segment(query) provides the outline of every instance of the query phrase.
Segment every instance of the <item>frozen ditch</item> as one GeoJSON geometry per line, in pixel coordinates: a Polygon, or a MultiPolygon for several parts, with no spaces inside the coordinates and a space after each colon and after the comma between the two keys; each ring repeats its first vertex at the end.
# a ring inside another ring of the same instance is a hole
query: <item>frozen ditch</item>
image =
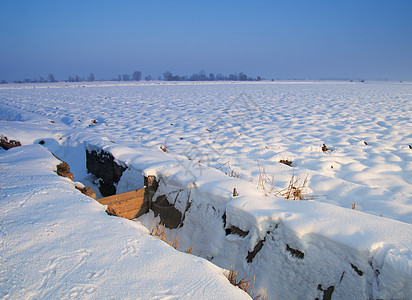
{"type": "Polygon", "coordinates": [[[255,290],[266,290],[269,298],[293,298],[324,299],[409,298],[412,293],[412,267],[411,263],[412,237],[409,224],[370,215],[352,210],[312,201],[294,201],[266,196],[252,183],[229,177],[214,169],[207,168],[181,157],[162,152],[144,151],[129,148],[96,138],[85,141],[89,168],[93,160],[106,161],[108,172],[97,176],[101,178],[101,190],[113,193],[141,188],[155,177],[149,197],[145,198],[148,202],[148,212],[135,219],[149,227],[163,222],[168,229],[168,238],[172,240],[177,237],[182,250],[193,246],[193,254],[202,256],[221,267],[229,269],[233,264],[243,277],[256,278],[255,290]],[[200,169],[196,176],[190,171],[195,167],[200,169]],[[233,196],[234,187],[238,190],[239,196],[233,196]]]}
{"type": "MultiPolygon", "coordinates": [[[[410,105],[410,86],[388,85],[341,86],[332,85],[264,85],[198,86],[181,86],[177,89],[153,86],[80,89],[56,88],[54,95],[47,95],[47,89],[14,88],[0,91],[3,98],[0,111],[1,134],[20,141],[25,145],[37,144],[43,139],[47,148],[69,163],[77,180],[90,186],[97,177],[87,174],[85,149],[105,155],[121,169],[112,169],[113,184],[104,184],[107,170],[97,176],[110,195],[146,187],[144,177],[156,178],[149,210],[133,222],[108,217],[101,206],[90,200],[105,215],[99,226],[108,230],[116,222],[141,228],[138,221],[150,229],[163,221],[168,227],[167,239],[172,242],[177,236],[181,250],[193,247],[193,252],[226,269],[234,264],[240,275],[252,279],[256,276],[255,290],[267,289],[268,298],[334,298],[410,298],[412,270],[410,210],[410,116],[407,109],[410,105]],[[216,116],[227,116],[222,100],[238,96],[240,89],[245,89],[265,112],[265,118],[250,118],[241,136],[210,169],[199,163],[198,155],[188,155],[189,151],[207,151],[216,146],[215,139],[195,139],[205,133],[207,138],[216,116]],[[310,173],[308,189],[314,194],[326,194],[327,198],[316,201],[292,201],[270,195],[266,196],[254,181],[257,173],[256,159],[264,163],[269,175],[275,174],[280,187],[284,185],[293,173],[301,178],[310,173]],[[228,162],[246,181],[225,176],[219,166],[228,162]],[[117,95],[123,90],[126,101],[108,101],[105,96],[117,95]],[[159,144],[166,136],[169,153],[159,152],[159,144]],[[322,143],[335,148],[331,155],[327,155],[319,148],[322,143]],[[280,164],[278,159],[291,159],[295,163],[293,169],[280,164]],[[350,209],[351,204],[359,204],[359,209],[367,214],[350,209]],[[87,122],[105,116],[97,125],[87,122]],[[211,96],[199,99],[199,94],[211,96]],[[193,103],[200,106],[194,112],[193,103]],[[290,115],[291,105],[296,113],[290,115]],[[152,120],[163,120],[159,125],[152,120]],[[234,187],[239,196],[233,196],[234,187]]],[[[75,209],[71,197],[77,196],[70,183],[70,193],[65,189],[68,207],[75,209]]],[[[139,247],[130,252],[131,259],[144,248],[139,247]]],[[[133,267],[128,269],[140,269],[147,256],[133,267]]],[[[80,220],[69,215],[68,219],[73,226],[80,220]]],[[[66,251],[66,247],[59,247],[56,254],[66,251]]],[[[128,234],[134,239],[135,233],[132,229],[128,234]]]]}
{"type": "Polygon", "coordinates": [[[103,206],[75,190],[75,184],[69,179],[56,175],[56,166],[62,164],[41,145],[22,145],[2,152],[0,156],[0,198],[1,202],[0,221],[0,298],[5,299],[137,299],[250,299],[249,295],[229,283],[225,275],[226,271],[201,258],[176,251],[165,243],[149,235],[147,229],[137,223],[107,215],[103,206]]]}

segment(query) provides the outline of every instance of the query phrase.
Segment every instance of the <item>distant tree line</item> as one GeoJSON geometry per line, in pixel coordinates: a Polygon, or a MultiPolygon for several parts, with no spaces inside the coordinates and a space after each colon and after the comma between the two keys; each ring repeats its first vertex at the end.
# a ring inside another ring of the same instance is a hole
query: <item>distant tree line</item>
{"type": "MultiPolygon", "coordinates": [[[[53,74],[49,74],[46,80],[44,77],[36,78],[32,79],[26,78],[23,80],[17,80],[13,82],[17,83],[42,83],[53,82],[57,82],[53,74]]],[[[6,80],[2,80],[0,83],[2,84],[6,84],[7,82],[6,80]]]]}
{"type": "MultiPolygon", "coordinates": [[[[185,76],[175,75],[168,71],[164,72],[162,78],[160,75],[156,80],[173,81],[260,81],[263,79],[259,76],[255,77],[257,78],[250,77],[243,73],[243,72],[230,74],[226,76],[220,73],[214,74],[215,73],[210,73],[207,75],[205,71],[202,70],[198,73],[193,74],[190,76],[185,76]]],[[[46,79],[43,77],[31,79],[27,78],[21,81],[19,80],[13,81],[16,83],[51,83],[60,81],[67,82],[82,82],[87,81],[91,82],[95,81],[94,73],[90,73],[90,74],[87,78],[81,77],[78,75],[73,76],[69,76],[66,80],[57,80],[53,74],[49,74],[46,79]]],[[[119,74],[117,78],[110,80],[117,81],[138,81],[142,80],[142,73],[139,71],[135,71],[131,74],[119,74]]],[[[150,75],[148,75],[143,78],[147,81],[151,81],[155,79],[150,75]]],[[[8,82],[5,80],[1,80],[0,84],[4,84],[8,82]]]]}
{"type": "MultiPolygon", "coordinates": [[[[86,81],[91,82],[95,81],[95,77],[94,73],[90,73],[90,74],[87,78],[83,77],[80,77],[79,75],[71,76],[67,76],[69,77],[65,80],[57,80],[53,74],[48,74],[47,79],[43,77],[31,79],[27,78],[23,80],[17,80],[13,82],[16,83],[47,83],[60,82],[58,81],[65,82],[84,82],[86,81]]],[[[142,73],[139,71],[135,71],[131,74],[132,75],[128,74],[119,75],[119,77],[115,79],[111,79],[114,81],[140,81],[142,78],[142,73]]],[[[4,84],[9,83],[5,80],[0,80],[0,84],[4,84]]],[[[152,78],[149,74],[149,76],[146,76],[146,80],[152,80],[152,78]]]]}
{"type": "Polygon", "coordinates": [[[185,76],[173,75],[170,71],[166,71],[163,75],[163,79],[166,81],[260,81],[263,79],[259,76],[255,77],[257,78],[250,77],[245,74],[241,72],[239,73],[229,74],[229,76],[226,76],[220,73],[215,74],[210,72],[208,76],[205,71],[202,70],[198,73],[193,74],[190,76],[185,76]]]}

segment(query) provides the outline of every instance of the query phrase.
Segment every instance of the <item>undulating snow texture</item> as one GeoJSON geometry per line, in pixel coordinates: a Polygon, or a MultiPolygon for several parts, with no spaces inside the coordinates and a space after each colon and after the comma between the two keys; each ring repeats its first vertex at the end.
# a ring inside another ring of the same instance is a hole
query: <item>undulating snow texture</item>
{"type": "MultiPolygon", "coordinates": [[[[347,208],[354,206],[360,211],[412,224],[412,152],[409,147],[412,143],[412,83],[303,83],[199,84],[117,84],[113,83],[34,85],[1,85],[0,90],[0,103],[15,107],[44,116],[55,123],[53,128],[66,124],[72,131],[98,133],[115,142],[121,142],[131,146],[158,150],[160,145],[165,143],[169,152],[181,155],[239,177],[247,181],[257,181],[259,176],[259,164],[276,187],[284,188],[293,174],[302,180],[308,176],[307,192],[316,196],[315,201],[328,203],[347,208]],[[292,160],[292,168],[279,164],[280,160],[292,160]],[[327,153],[322,151],[323,143],[328,149],[327,153]]],[[[23,118],[21,113],[16,120],[23,118]]]]}
{"type": "Polygon", "coordinates": [[[247,294],[230,284],[223,274],[223,270],[202,258],[176,251],[171,246],[148,234],[147,229],[135,222],[107,215],[104,207],[93,199],[85,196],[75,189],[73,182],[66,178],[59,177],[54,171],[60,162],[45,148],[39,145],[28,145],[0,152],[0,298],[5,299],[227,299],[251,299],[247,294]]]}
{"type": "MultiPolygon", "coordinates": [[[[177,236],[182,249],[192,246],[195,253],[225,268],[235,265],[238,270],[249,278],[256,278],[255,290],[265,291],[270,298],[287,299],[295,298],[304,299],[323,298],[328,290],[336,299],[409,298],[412,293],[412,230],[409,224],[319,202],[286,200],[271,195],[265,196],[254,184],[231,178],[216,170],[198,165],[202,175],[194,177],[188,170],[191,161],[184,162],[170,154],[159,152],[155,156],[150,152],[142,152],[96,139],[85,145],[90,150],[100,149],[114,155],[120,163],[137,173],[142,169],[145,176],[155,175],[159,182],[159,187],[153,199],[165,194],[169,202],[183,214],[181,227],[169,231],[168,239],[172,240],[177,236]],[[239,196],[232,196],[233,187],[238,190],[239,196]]],[[[151,213],[138,219],[147,226],[152,226],[162,221],[151,213]]],[[[125,171],[125,178],[120,180],[129,181],[129,176],[125,171]]]]}
{"type": "MultiPolygon", "coordinates": [[[[396,298],[411,299],[412,265],[412,149],[412,84],[380,83],[361,84],[351,83],[173,84],[96,84],[83,85],[6,85],[0,88],[0,120],[1,133],[29,145],[45,139],[44,146],[69,163],[81,182],[93,182],[96,178],[85,173],[85,149],[110,152],[119,164],[128,167],[117,185],[118,192],[141,187],[143,175],[154,175],[159,181],[159,188],[153,199],[163,195],[182,213],[181,227],[168,231],[168,239],[173,240],[177,235],[182,251],[192,246],[197,254],[224,268],[234,266],[251,280],[256,275],[255,291],[265,290],[270,298],[287,299],[311,299],[331,296],[339,299],[396,298]],[[279,196],[293,175],[301,182],[308,178],[304,193],[310,201],[287,200],[279,196]],[[279,163],[280,159],[292,161],[291,166],[279,163]],[[234,187],[239,195],[233,196],[234,187]]],[[[149,228],[161,220],[150,212],[137,220],[149,228]]]]}

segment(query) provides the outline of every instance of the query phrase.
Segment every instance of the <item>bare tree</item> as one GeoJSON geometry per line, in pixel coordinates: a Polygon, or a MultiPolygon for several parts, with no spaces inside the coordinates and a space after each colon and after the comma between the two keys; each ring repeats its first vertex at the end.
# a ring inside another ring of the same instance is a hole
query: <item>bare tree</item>
{"type": "Polygon", "coordinates": [[[247,75],[241,72],[240,72],[238,76],[238,80],[241,81],[246,81],[248,80],[247,75]]]}
{"type": "Polygon", "coordinates": [[[190,81],[200,81],[201,79],[200,80],[200,75],[196,73],[194,75],[193,73],[190,77],[190,81]]]}
{"type": "Polygon", "coordinates": [[[142,73],[139,71],[135,71],[134,73],[133,71],[132,78],[132,79],[136,81],[140,81],[142,76],[142,73]]]}
{"type": "Polygon", "coordinates": [[[163,73],[164,80],[168,81],[172,80],[173,74],[169,71],[167,71],[163,73]]]}
{"type": "Polygon", "coordinates": [[[216,80],[221,81],[225,80],[224,76],[220,73],[219,72],[216,76],[216,80]]]}
{"type": "Polygon", "coordinates": [[[237,74],[229,74],[229,80],[232,81],[237,81],[238,79],[238,78],[237,74]]]}
{"type": "Polygon", "coordinates": [[[208,79],[204,70],[201,70],[199,73],[199,80],[202,81],[207,81],[208,79]]]}
{"type": "Polygon", "coordinates": [[[48,78],[49,82],[53,82],[51,83],[56,82],[56,80],[53,74],[50,73],[48,76],[48,78]]]}
{"type": "Polygon", "coordinates": [[[91,82],[93,82],[95,79],[95,77],[93,73],[90,73],[88,80],[91,82]]]}

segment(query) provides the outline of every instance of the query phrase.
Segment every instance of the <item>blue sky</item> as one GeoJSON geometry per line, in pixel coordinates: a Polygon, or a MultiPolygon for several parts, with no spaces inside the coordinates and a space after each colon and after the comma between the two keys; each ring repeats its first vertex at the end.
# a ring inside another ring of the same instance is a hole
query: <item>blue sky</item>
{"type": "Polygon", "coordinates": [[[51,72],[60,80],[77,74],[86,77],[93,71],[97,79],[108,79],[139,70],[145,75],[157,76],[168,70],[174,74],[189,75],[201,71],[227,74],[242,72],[252,76],[259,75],[268,79],[281,79],[304,78],[308,79],[335,78],[412,80],[412,0],[281,1],[174,1],[170,0],[132,1],[60,1],[31,1],[0,0],[0,79],[10,80],[45,77],[51,72]]]}

